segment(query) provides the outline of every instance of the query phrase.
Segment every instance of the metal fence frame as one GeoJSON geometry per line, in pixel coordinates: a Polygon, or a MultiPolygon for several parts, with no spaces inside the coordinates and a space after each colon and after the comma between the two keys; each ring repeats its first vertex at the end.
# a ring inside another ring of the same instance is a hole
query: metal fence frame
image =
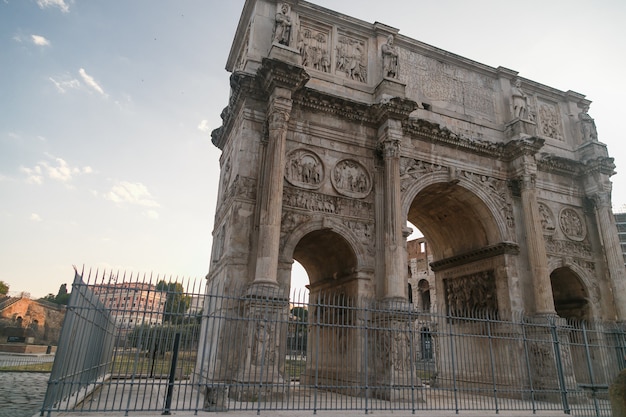
{"type": "Polygon", "coordinates": [[[97,272],[85,280],[77,272],[41,415],[62,411],[111,411],[250,410],[388,410],[480,410],[498,412],[502,410],[557,410],[583,416],[609,416],[608,386],[625,366],[626,331],[616,323],[567,321],[557,317],[533,317],[490,312],[469,312],[450,315],[416,310],[412,304],[382,302],[338,294],[286,295],[282,288],[257,292],[248,288],[228,288],[200,283],[170,278],[132,277],[97,272]],[[103,287],[113,288],[124,288],[124,283],[147,284],[142,293],[147,300],[158,292],[166,302],[160,309],[112,306],[103,296],[103,287]],[[135,327],[121,326],[118,317],[132,317],[135,327]],[[193,298],[205,300],[201,308],[188,309],[193,298]]]}

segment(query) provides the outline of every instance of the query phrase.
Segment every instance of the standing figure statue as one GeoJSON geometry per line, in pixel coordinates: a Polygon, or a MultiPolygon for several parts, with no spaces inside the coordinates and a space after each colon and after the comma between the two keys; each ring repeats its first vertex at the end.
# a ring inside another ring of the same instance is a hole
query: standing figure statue
{"type": "Polygon", "coordinates": [[[521,88],[521,80],[517,79],[511,91],[513,102],[514,118],[525,119],[527,112],[527,96],[521,88]]]}
{"type": "Polygon", "coordinates": [[[275,24],[273,41],[286,46],[289,46],[290,41],[291,29],[292,24],[291,19],[289,15],[289,6],[284,3],[281,6],[280,12],[276,14],[275,20],[275,24]]]}
{"type": "Polygon", "coordinates": [[[597,141],[598,137],[595,123],[594,119],[589,116],[587,112],[589,107],[585,107],[581,113],[580,112],[578,116],[581,123],[581,127],[583,135],[583,141],[597,141]]]}
{"type": "Polygon", "coordinates": [[[393,35],[388,35],[386,43],[382,45],[383,67],[383,76],[390,78],[398,78],[398,53],[396,49],[393,45],[394,39],[393,35]]]}

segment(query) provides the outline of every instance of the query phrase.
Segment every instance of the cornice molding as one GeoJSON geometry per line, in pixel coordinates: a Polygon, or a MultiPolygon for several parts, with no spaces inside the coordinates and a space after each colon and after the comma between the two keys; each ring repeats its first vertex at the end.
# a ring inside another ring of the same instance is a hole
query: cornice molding
{"type": "Polygon", "coordinates": [[[432,270],[436,272],[463,265],[473,262],[490,258],[501,255],[508,254],[515,255],[519,254],[520,249],[518,244],[511,242],[502,242],[495,245],[489,246],[473,251],[468,252],[448,258],[433,262],[430,265],[432,270]]]}

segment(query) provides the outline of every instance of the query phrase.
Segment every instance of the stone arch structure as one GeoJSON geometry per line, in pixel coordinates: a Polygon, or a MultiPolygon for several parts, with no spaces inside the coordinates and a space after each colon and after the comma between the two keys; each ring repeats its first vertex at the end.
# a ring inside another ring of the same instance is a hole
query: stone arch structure
{"type": "MultiPolygon", "coordinates": [[[[314,284],[331,291],[340,287],[356,300],[374,300],[388,306],[408,306],[407,282],[406,221],[412,222],[423,231],[435,256],[430,266],[438,276],[432,296],[440,312],[459,313],[463,310],[496,310],[501,314],[521,311],[540,319],[557,313],[552,292],[550,260],[562,253],[583,270],[603,301],[604,309],[591,311],[597,318],[626,320],[626,273],[610,204],[610,179],[616,165],[597,136],[588,134],[592,119],[586,114],[590,101],[574,91],[563,92],[520,77],[516,71],[485,66],[401,35],[398,30],[384,24],[363,22],[302,1],[246,0],[226,67],[232,74],[230,99],[222,114],[222,126],[212,133],[212,143],[222,150],[220,183],[208,285],[230,291],[245,289],[250,317],[258,313],[254,300],[269,299],[277,305],[266,314],[282,315],[288,301],[274,295],[285,291],[293,259],[301,259],[312,272],[314,284]],[[469,297],[457,289],[480,283],[469,297]]],[[[406,351],[390,342],[390,351],[406,351]]],[[[238,377],[256,383],[250,373],[238,377]]],[[[246,329],[251,341],[257,329],[246,329]]]]}

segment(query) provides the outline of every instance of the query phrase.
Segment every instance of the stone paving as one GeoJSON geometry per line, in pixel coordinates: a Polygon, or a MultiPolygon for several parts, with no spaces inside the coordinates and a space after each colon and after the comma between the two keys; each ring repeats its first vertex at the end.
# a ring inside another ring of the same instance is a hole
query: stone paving
{"type": "Polygon", "coordinates": [[[22,372],[0,372],[0,417],[30,417],[37,414],[43,402],[50,373],[22,372]]]}

